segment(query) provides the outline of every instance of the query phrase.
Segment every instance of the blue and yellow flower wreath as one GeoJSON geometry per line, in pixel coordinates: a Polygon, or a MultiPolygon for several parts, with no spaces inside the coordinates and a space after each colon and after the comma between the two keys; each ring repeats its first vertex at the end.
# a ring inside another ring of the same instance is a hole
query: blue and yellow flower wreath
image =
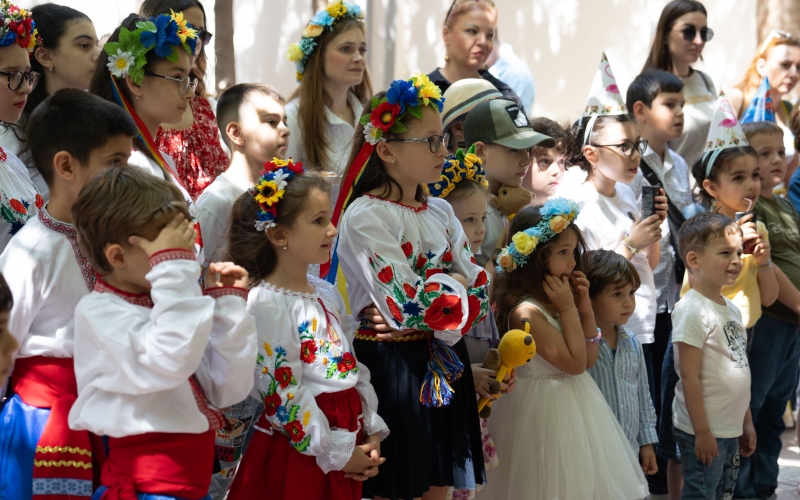
{"type": "Polygon", "coordinates": [[[277,206],[284,196],[287,183],[305,171],[301,162],[294,163],[292,159],[284,160],[275,158],[265,164],[258,182],[250,191],[259,206],[258,220],[255,221],[255,228],[259,231],[265,231],[269,228],[276,226],[275,221],[278,217],[277,206]]]}
{"type": "Polygon", "coordinates": [[[475,145],[472,145],[466,153],[462,149],[458,149],[455,155],[451,155],[446,158],[442,173],[439,181],[427,185],[428,193],[432,196],[439,198],[445,198],[454,190],[458,183],[465,181],[469,181],[474,182],[488,189],[488,182],[485,177],[485,172],[482,166],[482,162],[479,157],[475,154],[475,145]]]}

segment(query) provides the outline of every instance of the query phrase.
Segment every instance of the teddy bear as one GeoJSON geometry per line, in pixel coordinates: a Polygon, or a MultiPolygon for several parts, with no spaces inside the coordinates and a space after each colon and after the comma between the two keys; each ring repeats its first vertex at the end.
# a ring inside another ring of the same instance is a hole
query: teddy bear
{"type": "MultiPolygon", "coordinates": [[[[489,392],[500,397],[500,383],[511,370],[530,361],[536,352],[536,346],[530,331],[530,323],[527,318],[523,320],[525,330],[512,329],[504,334],[498,347],[489,350],[484,359],[482,367],[498,371],[495,380],[490,383],[489,392]]],[[[487,398],[482,396],[478,401],[479,414],[483,418],[488,418],[491,413],[491,401],[487,398]]]]}
{"type": "MultiPolygon", "coordinates": [[[[534,194],[522,187],[513,187],[502,185],[498,190],[497,195],[490,195],[490,205],[499,210],[507,219],[511,220],[518,211],[532,202],[534,198],[534,194]]],[[[502,248],[506,246],[505,241],[507,232],[507,228],[504,227],[500,234],[495,246],[496,248],[492,256],[492,261],[495,261],[497,256],[502,248]]]]}

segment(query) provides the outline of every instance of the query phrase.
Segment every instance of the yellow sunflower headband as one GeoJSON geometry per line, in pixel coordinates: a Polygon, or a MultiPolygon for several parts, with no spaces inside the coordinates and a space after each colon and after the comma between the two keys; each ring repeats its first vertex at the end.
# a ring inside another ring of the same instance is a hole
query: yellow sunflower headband
{"type": "Polygon", "coordinates": [[[255,228],[259,231],[265,231],[269,228],[276,226],[275,221],[278,217],[277,210],[277,204],[283,199],[288,181],[301,174],[305,171],[301,163],[294,163],[292,159],[284,160],[273,158],[273,160],[266,163],[257,184],[250,191],[260,208],[258,218],[255,222],[255,228]]]}

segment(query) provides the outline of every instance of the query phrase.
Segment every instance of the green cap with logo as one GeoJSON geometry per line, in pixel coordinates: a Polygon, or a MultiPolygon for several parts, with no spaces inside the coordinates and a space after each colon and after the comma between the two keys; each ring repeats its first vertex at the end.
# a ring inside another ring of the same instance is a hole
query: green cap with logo
{"type": "Polygon", "coordinates": [[[463,126],[466,145],[471,145],[480,142],[488,144],[497,144],[514,149],[528,149],[535,146],[547,148],[556,147],[556,141],[552,138],[534,131],[524,113],[515,101],[498,98],[477,104],[467,115],[463,126]]]}

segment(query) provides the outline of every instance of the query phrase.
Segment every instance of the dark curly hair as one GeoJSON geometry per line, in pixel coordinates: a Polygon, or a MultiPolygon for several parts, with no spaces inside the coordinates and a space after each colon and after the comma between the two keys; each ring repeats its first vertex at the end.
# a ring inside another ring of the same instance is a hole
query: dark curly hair
{"type": "Polygon", "coordinates": [[[696,181],[699,191],[701,201],[710,202],[713,198],[703,187],[703,181],[707,179],[713,182],[718,182],[719,175],[727,170],[730,166],[730,162],[738,158],[749,155],[757,158],[757,154],[754,148],[748,145],[723,149],[716,159],[712,168],[708,176],[706,176],[706,169],[711,156],[704,155],[693,164],[691,172],[696,181]]]}

